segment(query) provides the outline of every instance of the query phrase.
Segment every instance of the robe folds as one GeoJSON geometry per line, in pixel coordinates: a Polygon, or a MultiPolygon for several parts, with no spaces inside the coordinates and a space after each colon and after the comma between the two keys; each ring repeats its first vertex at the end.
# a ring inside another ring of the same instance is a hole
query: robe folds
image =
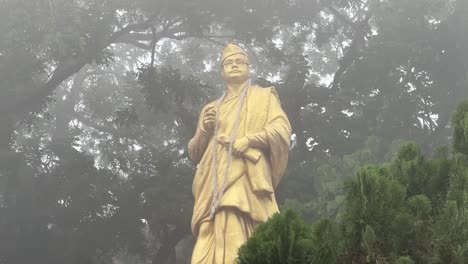
{"type": "MultiPolygon", "coordinates": [[[[278,210],[274,192],[285,171],[288,160],[291,132],[291,128],[288,118],[282,109],[277,93],[273,87],[263,88],[256,86],[251,86],[248,91],[241,110],[237,139],[251,135],[261,135],[261,140],[265,146],[261,148],[252,148],[246,151],[256,157],[256,159],[232,156],[232,161],[226,181],[225,188],[218,210],[224,207],[231,207],[236,208],[255,222],[264,222],[278,210]]],[[[209,220],[210,211],[213,197],[213,168],[212,163],[213,151],[213,140],[209,141],[206,149],[199,145],[195,137],[189,144],[189,155],[200,161],[194,179],[192,189],[195,200],[191,227],[194,235],[198,236],[201,223],[209,220]]],[[[226,136],[230,138],[236,118],[240,95],[226,97],[220,106],[219,115],[218,136],[226,136]]],[[[223,182],[228,158],[228,148],[218,143],[217,148],[218,165],[217,176],[219,190],[223,182]]],[[[201,130],[203,115],[207,108],[216,104],[217,100],[206,105],[201,112],[197,130],[201,130]]]]}

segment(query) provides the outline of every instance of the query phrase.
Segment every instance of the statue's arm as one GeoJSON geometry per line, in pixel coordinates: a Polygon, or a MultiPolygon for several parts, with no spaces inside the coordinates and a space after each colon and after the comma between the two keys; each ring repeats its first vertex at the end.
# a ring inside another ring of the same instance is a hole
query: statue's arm
{"type": "Polygon", "coordinates": [[[269,146],[268,143],[267,132],[265,129],[260,132],[246,136],[248,140],[249,144],[249,147],[253,148],[257,148],[263,150],[268,150],[269,146]]]}
{"type": "Polygon", "coordinates": [[[197,131],[194,137],[189,141],[188,146],[188,152],[189,156],[192,161],[197,163],[201,160],[209,142],[210,137],[203,132],[199,129],[197,129],[197,131]]]}
{"type": "Polygon", "coordinates": [[[271,92],[269,98],[268,116],[266,125],[260,132],[252,134],[246,136],[249,142],[249,147],[255,148],[263,150],[270,150],[270,144],[275,144],[275,142],[270,142],[269,138],[273,138],[270,136],[273,134],[279,134],[287,136],[285,137],[290,137],[290,126],[289,121],[281,106],[278,95],[274,89],[271,89],[271,92]]]}
{"type": "Polygon", "coordinates": [[[189,156],[192,161],[197,163],[201,160],[208,145],[211,135],[203,129],[203,117],[206,107],[201,112],[195,135],[194,136],[189,142],[188,145],[188,152],[189,156]]]}

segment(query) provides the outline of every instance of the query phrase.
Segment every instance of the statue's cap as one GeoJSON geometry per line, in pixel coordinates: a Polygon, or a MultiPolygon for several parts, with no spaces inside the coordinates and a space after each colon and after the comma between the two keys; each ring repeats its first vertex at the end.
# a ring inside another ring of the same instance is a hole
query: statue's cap
{"type": "Polygon", "coordinates": [[[237,54],[242,54],[248,58],[248,57],[245,51],[243,50],[238,46],[234,44],[230,43],[225,47],[223,51],[222,58],[221,62],[224,62],[225,59],[230,56],[237,54]]]}

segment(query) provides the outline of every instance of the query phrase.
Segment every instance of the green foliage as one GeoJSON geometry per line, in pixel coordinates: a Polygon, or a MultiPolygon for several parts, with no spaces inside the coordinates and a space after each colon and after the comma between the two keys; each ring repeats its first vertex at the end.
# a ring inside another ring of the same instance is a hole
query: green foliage
{"type": "Polygon", "coordinates": [[[374,167],[370,166],[362,169],[357,173],[356,177],[350,180],[346,185],[345,190],[346,190],[345,211],[343,221],[344,232],[346,239],[346,246],[352,255],[359,255],[361,251],[367,252],[366,258],[375,259],[377,256],[386,255],[391,252],[392,246],[392,242],[391,237],[396,230],[392,230],[392,225],[400,209],[404,203],[406,194],[405,188],[389,175],[389,171],[387,167],[374,167]],[[378,247],[376,244],[378,240],[378,247]]]}
{"type": "Polygon", "coordinates": [[[282,214],[277,214],[272,217],[267,224],[260,225],[247,244],[239,249],[239,263],[307,263],[310,258],[310,252],[308,250],[312,241],[310,237],[310,232],[309,227],[304,224],[297,214],[290,210],[282,214]]]}
{"type": "Polygon", "coordinates": [[[331,222],[327,221],[323,221],[312,227],[305,224],[296,212],[291,209],[288,209],[280,214],[276,214],[269,219],[266,223],[260,225],[250,239],[239,249],[238,264],[256,263],[260,264],[265,263],[286,263],[290,264],[295,263],[335,263],[337,251],[337,245],[333,244],[336,238],[336,232],[331,222]]]}
{"type": "Polygon", "coordinates": [[[395,262],[395,264],[414,264],[414,262],[411,258],[407,256],[402,256],[404,257],[399,257],[395,262]]]}
{"type": "Polygon", "coordinates": [[[440,210],[440,214],[435,217],[434,237],[438,238],[435,249],[436,253],[435,258],[437,262],[444,263],[466,263],[468,260],[468,241],[467,237],[468,233],[468,199],[468,161],[465,155],[458,154],[453,159],[452,172],[450,176],[450,182],[447,197],[447,199],[440,210]]]}
{"type": "Polygon", "coordinates": [[[366,259],[370,261],[377,261],[381,259],[392,259],[396,261],[397,257],[406,255],[416,263],[432,263],[434,254],[433,247],[439,240],[434,240],[434,229],[437,224],[434,220],[438,215],[445,200],[450,197],[452,185],[458,186],[454,180],[449,181],[448,177],[456,177],[456,162],[452,161],[444,152],[432,159],[426,159],[417,145],[411,143],[402,147],[391,164],[363,168],[346,185],[346,199],[345,214],[342,220],[343,232],[347,238],[346,251],[355,260],[366,259]]]}
{"type": "Polygon", "coordinates": [[[337,260],[340,253],[343,245],[339,241],[341,240],[340,235],[335,223],[333,221],[324,219],[312,225],[312,229],[314,241],[314,250],[313,263],[328,263],[330,264],[339,263],[337,260]]]}
{"type": "Polygon", "coordinates": [[[462,206],[457,205],[456,201],[448,200],[442,209],[440,215],[436,217],[436,222],[434,228],[434,235],[437,239],[437,243],[435,245],[435,250],[434,263],[455,263],[459,264],[468,262],[468,241],[467,237],[468,233],[468,219],[466,205],[462,206]]]}
{"type": "Polygon", "coordinates": [[[343,212],[345,197],[345,193],[343,188],[346,180],[353,176],[361,167],[367,164],[374,164],[390,160],[398,154],[398,148],[405,142],[401,140],[397,140],[390,142],[372,135],[367,140],[364,146],[360,149],[350,154],[345,155],[342,157],[330,157],[326,159],[315,162],[309,162],[288,170],[279,192],[281,196],[294,197],[300,207],[294,207],[301,211],[306,220],[310,222],[316,221],[321,218],[340,219],[343,212]],[[313,192],[309,189],[313,186],[313,192]]]}
{"type": "Polygon", "coordinates": [[[423,194],[431,198],[431,202],[436,202],[444,196],[446,191],[448,182],[447,179],[450,172],[449,160],[447,156],[441,156],[440,158],[432,160],[426,160],[422,153],[421,147],[413,143],[403,147],[391,167],[392,173],[397,180],[407,187],[408,196],[423,194]]]}
{"type": "MultiPolygon", "coordinates": [[[[426,158],[417,144],[409,143],[401,147],[391,163],[378,165],[368,165],[360,168],[353,177],[347,178],[344,188],[344,205],[343,214],[337,218],[339,229],[334,229],[334,222],[327,220],[321,220],[316,225],[302,227],[301,230],[310,230],[304,233],[309,235],[309,242],[305,248],[293,240],[299,232],[290,225],[300,226],[297,218],[290,218],[290,211],[278,215],[259,228],[257,233],[241,248],[240,257],[248,256],[251,263],[293,263],[283,256],[294,254],[298,256],[297,250],[308,256],[307,262],[296,263],[314,263],[319,255],[321,263],[411,263],[415,264],[464,263],[468,262],[468,156],[459,152],[450,157],[446,148],[437,149],[432,158],[426,158]],[[262,256],[263,252],[281,252],[283,255],[268,254],[262,256]],[[285,248],[284,241],[288,234],[289,239],[285,248]],[[254,262],[266,259],[266,262],[254,262]],[[253,258],[260,255],[258,259],[253,258]]],[[[324,175],[336,175],[336,167],[330,166],[328,170],[323,170],[324,175]]],[[[296,209],[307,210],[296,201],[289,201],[296,209]]],[[[466,108],[461,114],[468,113],[466,108]]]]}
{"type": "Polygon", "coordinates": [[[453,114],[451,120],[454,131],[453,132],[453,148],[458,152],[468,155],[468,100],[466,100],[461,103],[453,114]]]}

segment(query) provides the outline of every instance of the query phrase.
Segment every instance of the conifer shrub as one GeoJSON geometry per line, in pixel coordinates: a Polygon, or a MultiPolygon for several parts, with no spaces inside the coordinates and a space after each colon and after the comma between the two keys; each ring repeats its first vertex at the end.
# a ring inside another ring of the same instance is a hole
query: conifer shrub
{"type": "Polygon", "coordinates": [[[316,225],[312,226],[305,223],[296,211],[287,208],[284,212],[276,214],[269,219],[266,223],[261,224],[249,240],[239,249],[239,253],[237,261],[238,264],[281,264],[285,263],[292,264],[318,264],[328,263],[333,264],[337,258],[337,243],[336,230],[331,222],[326,220],[320,222],[316,225]]]}
{"type": "MultiPolygon", "coordinates": [[[[323,264],[345,263],[364,264],[468,264],[468,99],[457,108],[452,118],[454,143],[452,152],[448,147],[441,147],[432,155],[424,156],[418,144],[410,143],[403,146],[391,162],[378,165],[369,164],[360,168],[354,176],[347,178],[341,193],[344,198],[341,215],[333,220],[321,220],[312,225],[305,224],[298,213],[290,209],[275,215],[259,228],[249,240],[240,248],[238,263],[243,264],[251,263],[260,264],[318,263],[323,264]]],[[[333,178],[336,173],[331,165],[328,170],[322,170],[324,178],[328,172],[333,178]]]]}
{"type": "Polygon", "coordinates": [[[453,135],[453,147],[455,151],[468,155],[468,99],[462,102],[457,108],[455,112],[453,113],[451,121],[454,130],[453,135]]]}
{"type": "Polygon", "coordinates": [[[407,256],[405,256],[398,258],[398,260],[394,263],[397,264],[414,264],[414,262],[411,258],[407,256]]]}

